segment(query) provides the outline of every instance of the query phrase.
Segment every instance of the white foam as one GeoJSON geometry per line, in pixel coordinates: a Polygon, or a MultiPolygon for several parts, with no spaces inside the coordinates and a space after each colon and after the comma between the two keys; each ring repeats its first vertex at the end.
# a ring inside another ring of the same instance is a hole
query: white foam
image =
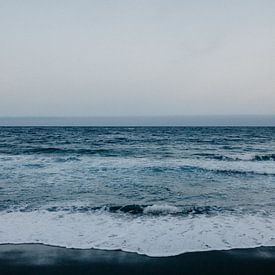
{"type": "Polygon", "coordinates": [[[221,250],[235,248],[245,248],[271,245],[275,245],[275,217],[259,215],[223,215],[211,216],[199,215],[194,217],[164,216],[143,216],[133,217],[129,215],[105,212],[101,211],[93,213],[76,213],[38,211],[34,212],[0,212],[0,243],[41,243],[72,248],[92,248],[112,250],[119,249],[126,251],[153,256],[167,256],[180,254],[185,252],[213,250],[221,250]]]}

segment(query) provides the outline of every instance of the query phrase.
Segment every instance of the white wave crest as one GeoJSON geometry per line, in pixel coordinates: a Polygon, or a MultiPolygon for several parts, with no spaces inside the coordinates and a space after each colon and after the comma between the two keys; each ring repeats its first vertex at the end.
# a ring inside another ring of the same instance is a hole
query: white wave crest
{"type": "Polygon", "coordinates": [[[180,209],[174,206],[164,205],[151,205],[153,206],[148,206],[144,208],[143,213],[146,214],[173,214],[180,213],[181,211],[180,209]]]}

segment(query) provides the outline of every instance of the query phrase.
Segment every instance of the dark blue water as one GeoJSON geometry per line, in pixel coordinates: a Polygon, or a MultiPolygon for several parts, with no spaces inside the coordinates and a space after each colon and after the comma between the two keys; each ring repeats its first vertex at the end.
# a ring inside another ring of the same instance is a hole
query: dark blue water
{"type": "MultiPolygon", "coordinates": [[[[111,219],[121,219],[122,228],[126,221],[133,223],[143,224],[142,231],[152,221],[163,222],[162,227],[168,226],[162,219],[180,223],[204,217],[206,221],[223,217],[222,223],[238,217],[238,222],[254,215],[272,215],[275,210],[275,128],[231,127],[227,128],[219,127],[136,127],[131,128],[85,127],[1,127],[0,132],[0,210],[4,218],[9,221],[8,226],[3,224],[1,241],[16,241],[15,237],[6,233],[18,226],[20,218],[30,218],[29,223],[34,223],[34,218],[27,215],[45,215],[43,219],[50,219],[49,223],[61,215],[76,218],[84,214],[88,221],[76,220],[86,224],[90,222],[90,230],[81,233],[86,239],[81,240],[81,245],[72,244],[73,247],[89,247],[89,233],[106,229],[103,225],[99,228],[91,221],[97,215],[98,220],[107,215],[111,219]],[[59,215],[54,217],[46,215],[59,215]]],[[[153,252],[141,247],[121,246],[122,242],[129,239],[120,236],[117,246],[109,244],[115,237],[109,237],[108,242],[105,246],[101,243],[98,247],[116,248],[155,255],[173,254],[190,249],[181,247],[174,251],[157,247],[153,252]]],[[[42,228],[38,233],[35,227],[29,230],[18,242],[35,241],[31,236],[36,233],[44,234],[42,228]]],[[[58,221],[63,226],[72,224],[72,220],[66,222],[58,221]]],[[[41,227],[39,216],[35,222],[41,227]]],[[[256,240],[261,246],[264,240],[256,240]]],[[[47,241],[39,241],[53,243],[46,236],[47,241]]],[[[172,230],[180,230],[180,225],[172,230]]],[[[91,247],[97,247],[93,241],[91,247]]],[[[118,234],[109,232],[110,236],[118,234]]],[[[217,227],[221,226],[217,220],[217,227]]],[[[113,223],[108,224],[111,228],[113,223]]]]}

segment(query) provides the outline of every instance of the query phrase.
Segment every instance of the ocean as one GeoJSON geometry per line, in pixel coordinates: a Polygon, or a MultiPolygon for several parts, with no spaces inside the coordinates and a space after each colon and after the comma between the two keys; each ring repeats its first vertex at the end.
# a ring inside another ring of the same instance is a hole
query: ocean
{"type": "Polygon", "coordinates": [[[0,127],[0,244],[39,243],[70,248],[116,250],[120,250],[157,257],[176,255],[186,252],[258,247],[275,245],[275,127],[0,127]]]}

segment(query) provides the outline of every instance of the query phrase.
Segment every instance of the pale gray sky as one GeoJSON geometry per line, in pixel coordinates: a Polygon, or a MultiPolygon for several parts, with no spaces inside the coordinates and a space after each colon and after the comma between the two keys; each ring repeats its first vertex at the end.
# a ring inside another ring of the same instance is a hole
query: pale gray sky
{"type": "Polygon", "coordinates": [[[100,0],[46,0],[0,0],[0,116],[122,116],[222,114],[275,114],[275,0],[270,0],[168,0],[132,0],[126,1],[114,0],[110,1],[100,0]]]}

